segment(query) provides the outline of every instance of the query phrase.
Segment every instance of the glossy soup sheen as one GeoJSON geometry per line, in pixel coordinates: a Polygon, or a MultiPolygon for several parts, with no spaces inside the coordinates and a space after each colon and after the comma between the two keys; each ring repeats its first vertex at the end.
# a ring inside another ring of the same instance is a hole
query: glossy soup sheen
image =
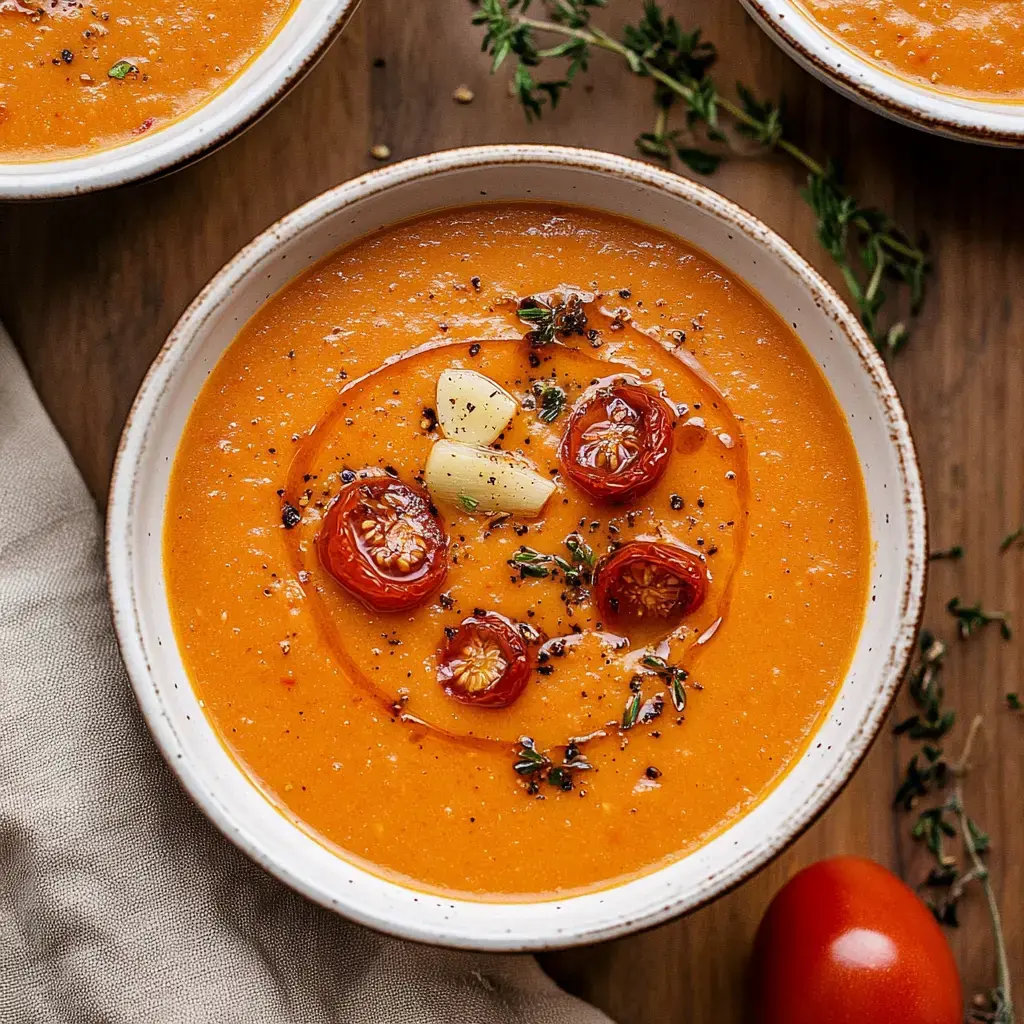
{"type": "Polygon", "coordinates": [[[936,89],[1008,99],[1024,99],[1024,5],[1015,0],[859,0],[799,0],[809,13],[847,46],[896,73],[926,82],[936,89]]]}
{"type": "Polygon", "coordinates": [[[120,0],[91,3],[81,0],[0,0],[0,162],[56,159],[119,145],[164,127],[198,107],[226,85],[264,48],[293,8],[296,0],[120,0]]]}
{"type": "Polygon", "coordinates": [[[795,336],[770,308],[720,265],[676,239],[631,222],[576,208],[512,203],[441,212],[382,231],[335,253],[266,302],[217,364],[191,412],[175,463],[166,509],[165,564],[171,606],[183,658],[204,707],[229,749],[282,812],[348,858],[422,889],[499,899],[589,891],[660,866],[701,845],[760,799],[800,753],[844,678],[861,628],[871,562],[864,484],[846,423],[826,382],[795,336]],[[524,403],[498,443],[527,454],[558,486],[538,520],[512,518],[497,526],[458,509],[441,508],[451,542],[449,575],[440,592],[411,613],[368,611],[321,570],[315,540],[343,471],[387,470],[408,483],[420,478],[437,431],[430,416],[438,374],[450,367],[476,368],[524,403]],[[565,554],[564,538],[577,529],[599,556],[634,538],[672,541],[706,557],[712,581],[706,602],[661,651],[690,671],[685,712],[675,711],[662,678],[637,668],[638,651],[666,634],[656,623],[618,651],[601,639],[595,603],[552,578],[521,578],[508,561],[522,547],[565,554]],[[573,402],[594,379],[627,371],[672,398],[679,411],[668,470],[653,490],[624,507],[596,503],[558,472],[558,443],[569,412],[548,425],[529,407],[532,382],[553,377],[573,402]],[[567,643],[535,668],[520,700],[505,709],[469,707],[444,694],[435,674],[445,630],[478,610],[494,611],[567,643]],[[601,292],[587,308],[591,335],[532,350],[513,300],[561,285],[601,292]],[[560,757],[569,738],[605,731],[581,746],[593,770],[576,773],[571,792],[515,774],[519,736],[560,757]],[[662,715],[623,731],[621,724],[636,676],[644,703],[662,693],[662,715]],[[285,502],[301,510],[301,521],[286,529],[281,515],[285,502]]]}

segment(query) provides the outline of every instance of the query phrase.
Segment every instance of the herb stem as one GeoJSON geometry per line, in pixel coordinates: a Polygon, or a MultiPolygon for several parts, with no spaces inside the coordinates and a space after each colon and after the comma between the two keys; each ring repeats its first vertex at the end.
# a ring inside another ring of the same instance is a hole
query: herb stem
{"type": "Polygon", "coordinates": [[[950,768],[955,779],[953,800],[949,804],[957,820],[965,848],[972,862],[972,874],[982,887],[988,908],[996,952],[997,986],[1002,995],[1003,1000],[997,1022],[1011,1024],[1015,1021],[1008,957],[1003,932],[1000,912],[987,867],[981,859],[964,807],[962,781],[968,769],[970,757],[975,740],[983,725],[982,715],[977,715],[972,721],[960,758],[950,768]]]}
{"type": "MultiPolygon", "coordinates": [[[[486,26],[483,48],[492,56],[492,73],[512,54],[517,60],[512,86],[529,119],[541,116],[543,104],[553,108],[579,72],[587,71],[590,51],[602,50],[621,59],[631,74],[654,82],[655,117],[653,131],[641,133],[635,140],[640,152],[671,164],[674,155],[697,174],[711,174],[724,157],[703,147],[698,125],[709,144],[728,144],[729,138],[718,121],[725,114],[738,134],[758,142],[763,151],[783,153],[808,173],[801,194],[815,215],[818,238],[837,265],[867,333],[884,354],[894,354],[906,343],[910,332],[906,323],[896,317],[885,325],[880,315],[887,306],[886,281],[907,288],[911,317],[920,311],[930,267],[927,255],[890,216],[880,209],[862,206],[843,188],[838,170],[832,161],[819,161],[783,135],[782,103],[761,102],[741,83],[737,83],[735,100],[721,94],[706,72],[716,60],[715,46],[700,39],[700,31],[684,32],[673,15],[665,16],[655,0],[646,0],[640,22],[627,26],[621,41],[590,22],[592,9],[605,7],[607,0],[546,0],[548,17],[529,17],[525,12],[532,0],[481,0],[472,22],[486,26]],[[538,65],[561,57],[569,61],[562,78],[537,81],[533,74],[538,65]],[[685,125],[677,131],[670,126],[675,102],[685,107],[685,125]],[[557,37],[556,45],[539,48],[534,36],[557,37]]],[[[551,340],[538,334],[538,344],[551,340]]]]}
{"type": "MultiPolygon", "coordinates": [[[[513,15],[512,20],[518,25],[575,39],[616,54],[628,63],[631,69],[637,67],[645,74],[688,101],[695,96],[694,90],[636,55],[623,44],[599,30],[578,29],[545,20],[513,15]]],[[[804,167],[812,175],[825,176],[828,170],[818,161],[785,138],[779,138],[775,143],[775,147],[785,153],[804,167]]],[[[718,97],[717,105],[739,123],[755,129],[764,127],[764,123],[726,97],[718,97]]],[[[887,249],[909,259],[919,259],[919,251],[895,238],[887,235],[882,241],[887,249]]],[[[667,126],[668,109],[660,108],[655,133],[662,134],[667,126]]],[[[858,216],[852,219],[857,228],[868,230],[870,226],[866,219],[858,216]]],[[[879,280],[869,287],[869,292],[876,292],[881,276],[880,266],[875,273],[879,280]]]]}
{"type": "MultiPolygon", "coordinates": [[[[587,30],[574,28],[549,21],[514,14],[511,19],[518,25],[575,39],[616,54],[626,61],[632,70],[638,69],[685,100],[692,100],[695,94],[693,89],[652,65],[617,40],[596,29],[587,30]]],[[[809,173],[819,176],[825,175],[826,169],[812,157],[787,140],[779,139],[775,145],[801,164],[809,173]]],[[[720,97],[717,105],[738,122],[752,128],[761,128],[764,124],[728,98],[720,97]]],[[[667,120],[667,110],[663,109],[658,118],[667,120]]],[[[913,250],[903,246],[906,255],[916,255],[913,250]]]]}

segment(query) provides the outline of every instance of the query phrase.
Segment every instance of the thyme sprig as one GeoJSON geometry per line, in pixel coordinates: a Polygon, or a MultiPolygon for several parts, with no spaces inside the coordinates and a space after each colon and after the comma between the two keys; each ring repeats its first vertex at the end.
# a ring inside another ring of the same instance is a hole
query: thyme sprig
{"type": "Polygon", "coordinates": [[[551,574],[553,566],[562,572],[565,582],[569,587],[578,588],[592,581],[592,571],[596,563],[596,557],[590,545],[577,533],[572,533],[565,538],[564,543],[569,553],[568,560],[561,555],[544,553],[523,545],[518,549],[508,561],[511,566],[519,570],[521,577],[546,578],[551,574]]]}
{"type": "Polygon", "coordinates": [[[638,677],[630,684],[630,695],[625,705],[621,722],[621,728],[624,732],[638,725],[649,724],[662,714],[664,707],[664,697],[662,693],[657,693],[645,700],[639,681],[642,677],[638,677]]]}
{"type": "Polygon", "coordinates": [[[1008,962],[999,909],[984,856],[991,848],[991,838],[966,811],[963,787],[974,744],[982,726],[981,715],[973,719],[960,757],[949,763],[940,744],[955,724],[955,712],[945,707],[942,677],[947,646],[927,631],[922,634],[918,658],[909,678],[908,691],[917,713],[896,726],[896,732],[920,743],[920,749],[911,756],[894,804],[910,812],[925,796],[939,801],[919,811],[910,832],[913,838],[926,846],[934,861],[924,881],[925,900],[941,924],[958,926],[958,904],[973,885],[979,886],[984,894],[991,924],[996,954],[996,987],[987,993],[987,1005],[973,1008],[967,1019],[975,1024],[1014,1024],[1015,1019],[1008,962]],[[967,863],[962,867],[952,845],[956,838],[967,863]]]}
{"type": "Polygon", "coordinates": [[[947,604],[947,610],[957,621],[959,634],[962,639],[967,639],[978,632],[991,623],[998,623],[1000,634],[1003,640],[1010,640],[1012,636],[1012,630],[1009,624],[1009,617],[1006,612],[985,610],[979,602],[969,606],[962,603],[958,597],[953,597],[947,604]]]}
{"type": "Polygon", "coordinates": [[[570,293],[560,302],[552,304],[536,296],[531,296],[520,300],[517,309],[517,317],[532,328],[524,337],[535,347],[542,347],[551,343],[559,336],[584,335],[587,331],[588,322],[583,299],[575,293],[570,293]]]}
{"type": "Polygon", "coordinates": [[[649,653],[641,659],[641,664],[666,681],[674,707],[677,712],[683,712],[686,707],[686,696],[685,683],[688,678],[688,672],[682,667],[669,664],[664,658],[649,653]]]}
{"type": "Polygon", "coordinates": [[[567,396],[564,389],[548,380],[536,380],[532,386],[532,390],[536,400],[537,417],[545,423],[552,423],[556,421],[563,411],[567,402],[567,396]]]}
{"type": "MultiPolygon", "coordinates": [[[[838,267],[867,331],[881,351],[895,354],[910,336],[905,320],[883,317],[887,300],[886,281],[905,287],[911,316],[917,316],[924,298],[929,265],[925,250],[883,210],[862,205],[844,189],[839,170],[832,161],[821,162],[802,150],[786,136],[783,103],[759,100],[750,89],[738,84],[735,101],[721,94],[709,72],[718,57],[715,46],[701,36],[700,30],[685,31],[673,16],[666,17],[655,0],[645,2],[640,20],[627,26],[620,41],[591,22],[594,11],[607,5],[607,0],[536,0],[545,15],[537,19],[529,14],[535,0],[482,0],[472,22],[485,28],[482,49],[490,54],[492,73],[514,57],[513,89],[529,120],[541,116],[546,106],[553,108],[580,73],[586,71],[594,49],[618,55],[634,75],[653,81],[654,129],[638,134],[636,144],[645,155],[668,162],[675,157],[699,174],[711,174],[723,160],[722,144],[729,141],[724,118],[735,133],[765,152],[783,152],[809,174],[802,194],[816,217],[818,238],[838,267]],[[564,72],[556,78],[537,79],[535,69],[553,60],[565,61],[564,72]],[[682,127],[672,127],[672,114],[682,107],[682,127]],[[561,40],[546,48],[538,41],[544,35],[561,40]]],[[[545,340],[553,340],[553,328],[545,340]]]]}
{"type": "Polygon", "coordinates": [[[577,773],[592,770],[592,765],[582,752],[578,741],[571,741],[566,745],[562,760],[558,763],[548,754],[537,749],[535,742],[531,737],[523,736],[519,742],[519,747],[513,767],[514,771],[527,779],[527,791],[533,795],[539,793],[540,783],[545,782],[562,792],[571,791],[574,787],[577,773]]]}

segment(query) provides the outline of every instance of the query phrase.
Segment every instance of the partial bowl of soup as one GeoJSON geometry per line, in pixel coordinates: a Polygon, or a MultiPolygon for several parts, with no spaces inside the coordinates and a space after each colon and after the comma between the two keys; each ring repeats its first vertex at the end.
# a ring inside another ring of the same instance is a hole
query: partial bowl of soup
{"type": "Polygon", "coordinates": [[[262,0],[257,5],[243,0],[180,0],[171,6],[156,0],[113,0],[94,4],[71,0],[0,0],[0,200],[46,198],[77,194],[155,176],[216,149],[257,120],[313,66],[345,24],[358,0],[262,0]]]}
{"type": "Polygon", "coordinates": [[[1024,143],[1024,7],[1005,0],[845,0],[740,0],[762,27],[796,60],[815,75],[849,97],[896,120],[943,135],[995,145],[1020,146],[1024,143]]]}
{"type": "Polygon", "coordinates": [[[698,906],[756,871],[814,819],[847,781],[883,721],[914,641],[926,570],[924,502],[909,429],[881,360],[843,301],[792,248],[749,214],[701,185],[626,158],[558,147],[487,147],[442,153],[385,168],[323,194],[260,236],[217,276],[181,319],[142,386],[120,446],[109,505],[108,561],[117,633],[138,698],[159,746],[199,805],[234,842],[292,887],[356,920],[397,935],[454,946],[514,950],[596,941],[654,924],[698,906]]]}

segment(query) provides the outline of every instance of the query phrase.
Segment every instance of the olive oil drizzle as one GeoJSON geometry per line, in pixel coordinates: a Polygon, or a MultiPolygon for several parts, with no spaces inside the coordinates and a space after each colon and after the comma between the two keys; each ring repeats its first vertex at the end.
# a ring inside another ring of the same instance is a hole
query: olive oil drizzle
{"type": "MultiPolygon", "coordinates": [[[[316,558],[310,522],[322,519],[321,509],[309,505],[308,487],[328,440],[344,427],[350,398],[366,383],[409,361],[447,348],[461,353],[468,343],[464,340],[438,339],[397,354],[358,378],[346,380],[327,412],[300,439],[288,471],[281,504],[293,507],[306,504],[306,530],[289,530],[286,543],[295,576],[308,602],[317,628],[342,672],[392,718],[422,733],[477,749],[516,748],[522,741],[514,737],[485,737],[467,733],[457,733],[436,722],[416,715],[408,697],[398,697],[374,682],[349,651],[339,627],[322,596],[323,573],[316,558]]],[[[713,443],[715,438],[735,454],[730,474],[735,483],[739,513],[732,527],[733,558],[710,623],[698,632],[684,623],[664,638],[674,644],[673,659],[692,678],[695,665],[727,615],[734,594],[749,535],[750,484],[747,446],[744,431],[722,390],[692,352],[672,334],[667,341],[660,329],[640,329],[631,319],[623,320],[619,312],[595,308],[597,296],[586,295],[587,315],[621,338],[628,332],[645,345],[655,344],[680,363],[700,393],[700,403],[711,403],[728,428],[707,436],[703,443],[713,443]]],[[[584,349],[585,341],[578,347],[569,341],[551,341],[551,349],[578,353],[614,372],[644,378],[650,371],[584,349]]],[[[382,469],[356,469],[346,482],[339,471],[317,481],[317,487],[334,490],[350,480],[382,475],[382,469]]],[[[487,345],[524,345],[523,337],[482,340],[487,345]]],[[[651,651],[645,646],[635,650],[637,668],[651,651]]],[[[677,410],[684,407],[667,396],[677,410]]],[[[706,551],[690,548],[706,559],[706,551]]]]}

